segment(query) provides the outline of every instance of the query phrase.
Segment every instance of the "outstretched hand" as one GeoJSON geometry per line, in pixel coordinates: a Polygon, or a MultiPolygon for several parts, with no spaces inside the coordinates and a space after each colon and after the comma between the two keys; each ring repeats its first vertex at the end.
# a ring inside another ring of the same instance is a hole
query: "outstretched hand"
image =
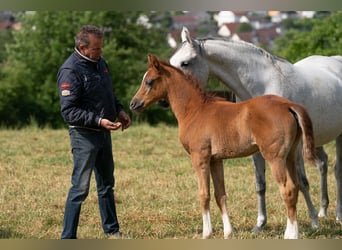
{"type": "Polygon", "coordinates": [[[103,118],[102,120],[101,118],[101,126],[109,130],[116,130],[120,128],[121,126],[122,128],[122,123],[120,122],[113,122],[107,119],[103,118]]]}
{"type": "Polygon", "coordinates": [[[129,116],[123,111],[119,111],[121,112],[118,115],[118,120],[117,122],[113,122],[105,118],[101,119],[100,125],[105,128],[109,130],[117,130],[121,127],[122,131],[128,128],[131,124],[131,120],[129,116]]]}

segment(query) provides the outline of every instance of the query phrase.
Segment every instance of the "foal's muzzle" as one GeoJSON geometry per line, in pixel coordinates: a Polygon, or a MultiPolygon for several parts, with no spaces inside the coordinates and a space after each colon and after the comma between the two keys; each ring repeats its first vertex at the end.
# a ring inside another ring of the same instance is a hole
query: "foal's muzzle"
{"type": "Polygon", "coordinates": [[[144,101],[140,99],[135,98],[131,100],[130,105],[130,110],[135,112],[139,112],[143,110],[144,105],[144,101]]]}

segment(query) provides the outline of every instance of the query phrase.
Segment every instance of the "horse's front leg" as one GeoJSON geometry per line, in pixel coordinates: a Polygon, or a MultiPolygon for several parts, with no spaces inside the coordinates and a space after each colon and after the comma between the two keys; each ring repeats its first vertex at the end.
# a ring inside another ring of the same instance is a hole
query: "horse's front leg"
{"type": "Polygon", "coordinates": [[[336,220],[342,224],[342,134],[338,136],[336,140],[336,162],[334,172],[335,170],[335,176],[337,184],[337,195],[336,214],[336,220]]]}
{"type": "Polygon", "coordinates": [[[261,231],[266,224],[267,222],[266,204],[265,197],[266,190],[265,169],[265,160],[259,151],[252,156],[255,168],[256,186],[257,199],[258,207],[258,213],[257,222],[256,226],[252,229],[253,232],[257,232],[261,231]]]}
{"type": "Polygon", "coordinates": [[[303,194],[308,210],[309,216],[311,220],[311,224],[312,228],[317,228],[319,227],[318,216],[317,210],[315,208],[312,202],[311,197],[309,191],[309,183],[305,171],[303,158],[301,153],[302,151],[302,147],[298,147],[298,151],[297,156],[298,154],[297,161],[297,169],[299,181],[299,186],[300,190],[303,194]]]}
{"type": "Polygon", "coordinates": [[[210,165],[211,169],[211,174],[213,181],[214,187],[214,191],[216,202],[221,212],[224,228],[224,238],[227,239],[232,232],[232,227],[229,218],[227,210],[226,199],[226,195],[224,181],[224,176],[223,161],[221,160],[215,160],[217,161],[212,160],[210,165]]]}
{"type": "Polygon", "coordinates": [[[196,153],[192,153],[191,156],[193,166],[195,170],[197,176],[198,184],[199,199],[202,213],[203,225],[203,239],[210,238],[212,233],[212,226],[210,216],[210,211],[209,207],[210,203],[210,157],[205,157],[206,154],[196,153]]]}

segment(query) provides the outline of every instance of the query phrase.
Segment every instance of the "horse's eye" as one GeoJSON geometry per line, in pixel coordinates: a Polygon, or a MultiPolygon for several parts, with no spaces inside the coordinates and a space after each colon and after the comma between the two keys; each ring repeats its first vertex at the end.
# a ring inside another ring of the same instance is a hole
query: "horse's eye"
{"type": "Polygon", "coordinates": [[[186,67],[190,64],[189,63],[188,61],[184,61],[181,63],[181,67],[186,67]]]}
{"type": "Polygon", "coordinates": [[[148,85],[150,88],[152,86],[154,79],[150,78],[145,81],[146,85],[148,85]]]}

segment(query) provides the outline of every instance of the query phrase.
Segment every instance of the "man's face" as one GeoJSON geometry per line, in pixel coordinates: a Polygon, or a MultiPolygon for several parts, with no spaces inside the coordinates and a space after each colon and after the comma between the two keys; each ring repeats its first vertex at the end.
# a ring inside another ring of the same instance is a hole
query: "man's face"
{"type": "Polygon", "coordinates": [[[80,45],[80,52],[85,56],[93,60],[98,61],[100,58],[102,54],[102,51],[103,39],[95,37],[94,35],[89,35],[89,44],[88,46],[82,45],[80,45]]]}

